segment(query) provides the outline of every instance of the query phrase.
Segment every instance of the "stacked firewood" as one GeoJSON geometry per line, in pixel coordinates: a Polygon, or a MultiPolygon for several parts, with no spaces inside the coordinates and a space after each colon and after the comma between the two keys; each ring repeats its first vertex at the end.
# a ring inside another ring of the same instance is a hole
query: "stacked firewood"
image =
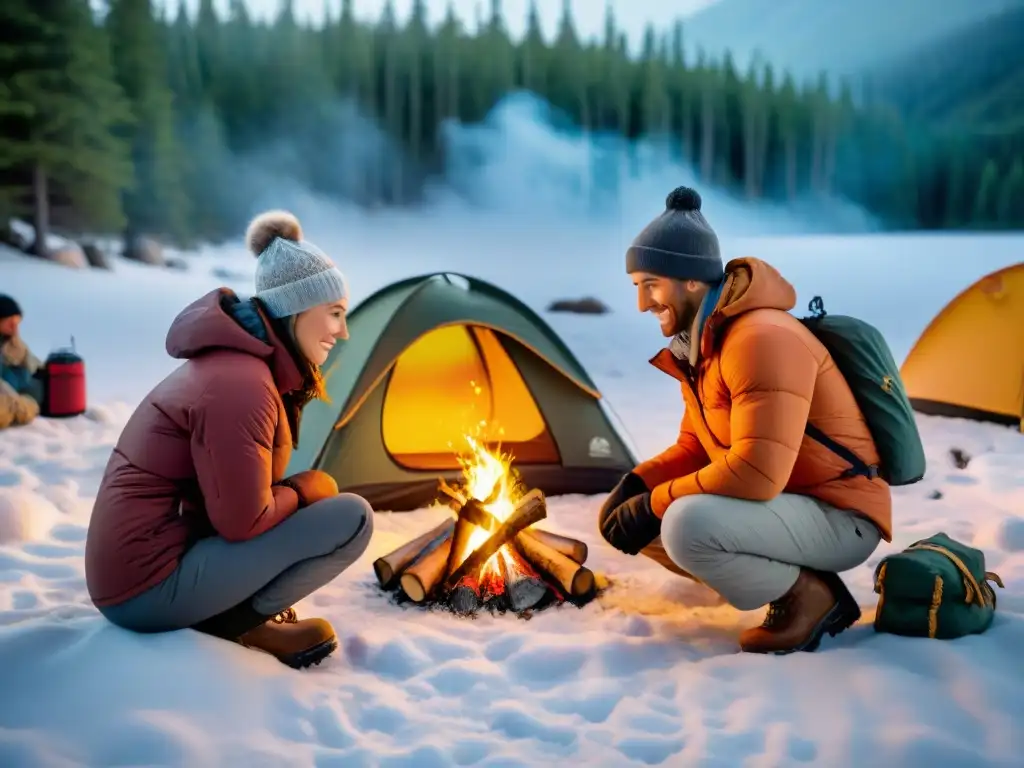
{"type": "Polygon", "coordinates": [[[407,599],[420,604],[444,603],[457,613],[472,614],[486,605],[521,612],[552,602],[570,601],[578,605],[588,601],[594,595],[595,575],[584,566],[588,552],[585,542],[533,527],[547,516],[546,499],[538,489],[525,494],[507,519],[499,521],[476,499],[467,499],[446,486],[442,486],[457,517],[445,521],[374,562],[374,569],[380,586],[386,590],[399,590],[407,599]],[[480,528],[489,534],[478,546],[469,549],[470,540],[480,528]]]}

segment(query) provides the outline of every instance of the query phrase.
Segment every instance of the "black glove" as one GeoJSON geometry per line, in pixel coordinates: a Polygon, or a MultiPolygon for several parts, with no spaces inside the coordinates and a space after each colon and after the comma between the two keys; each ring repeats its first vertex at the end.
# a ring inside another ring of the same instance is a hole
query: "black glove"
{"type": "Polygon", "coordinates": [[[661,519],[654,514],[651,504],[651,494],[647,492],[632,497],[613,509],[610,514],[602,517],[601,534],[612,546],[626,554],[635,555],[651,543],[660,535],[661,519]]]}
{"type": "Polygon", "coordinates": [[[612,490],[602,505],[600,516],[600,524],[603,528],[604,521],[616,508],[629,499],[650,491],[639,475],[629,472],[622,477],[619,482],[612,490]]]}

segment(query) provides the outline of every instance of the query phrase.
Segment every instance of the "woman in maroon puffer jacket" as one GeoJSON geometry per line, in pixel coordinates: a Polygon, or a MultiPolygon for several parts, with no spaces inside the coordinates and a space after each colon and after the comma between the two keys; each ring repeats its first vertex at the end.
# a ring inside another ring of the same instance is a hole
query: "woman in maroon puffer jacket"
{"type": "Polygon", "coordinates": [[[131,416],[110,458],[94,505],[86,546],[86,578],[92,602],[113,624],[144,633],[191,628],[260,649],[297,668],[320,662],[338,646],[333,627],[324,619],[298,620],[291,606],[334,578],[362,555],[372,535],[372,509],[362,497],[339,493],[333,478],[314,469],[283,478],[298,432],[299,415],[304,404],[324,393],[320,369],[337,339],[346,339],[347,288],[343,275],[322,251],[303,239],[298,221],[288,213],[273,210],[255,219],[247,232],[247,245],[258,258],[255,297],[243,301],[227,288],[213,291],[187,307],[173,322],[165,342],[169,355],[186,361],[153,389],[131,416]]]}

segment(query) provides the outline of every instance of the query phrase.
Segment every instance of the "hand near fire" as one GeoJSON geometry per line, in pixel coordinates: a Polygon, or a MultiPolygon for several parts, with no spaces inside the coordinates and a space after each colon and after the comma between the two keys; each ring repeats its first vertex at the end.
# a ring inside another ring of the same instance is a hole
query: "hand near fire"
{"type": "Polygon", "coordinates": [[[602,507],[599,519],[600,529],[604,538],[614,547],[629,555],[635,555],[655,540],[660,533],[661,521],[653,512],[651,504],[651,494],[642,479],[632,472],[625,475],[609,495],[602,507]]]}
{"type": "Polygon", "coordinates": [[[295,491],[299,499],[300,508],[305,508],[318,501],[338,495],[339,491],[336,481],[328,474],[319,470],[306,470],[295,474],[280,481],[278,485],[288,487],[295,491]]]}

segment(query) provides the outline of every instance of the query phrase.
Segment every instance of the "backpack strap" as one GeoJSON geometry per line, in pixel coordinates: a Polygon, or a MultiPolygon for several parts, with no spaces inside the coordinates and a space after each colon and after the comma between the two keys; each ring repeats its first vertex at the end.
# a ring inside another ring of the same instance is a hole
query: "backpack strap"
{"type": "Polygon", "coordinates": [[[822,431],[808,421],[805,427],[805,434],[821,444],[852,466],[841,474],[839,478],[845,478],[857,476],[863,476],[871,480],[877,479],[879,475],[877,466],[868,464],[861,459],[853,452],[841,444],[833,440],[822,431]]]}
{"type": "MultiPolygon", "coordinates": [[[[841,474],[839,478],[847,478],[857,476],[863,476],[871,480],[878,478],[879,474],[878,466],[868,464],[861,459],[852,451],[829,437],[821,430],[808,421],[805,427],[805,434],[821,444],[845,461],[850,464],[850,468],[841,474]]],[[[809,316],[801,319],[806,325],[813,326],[827,315],[822,298],[818,296],[814,296],[808,305],[809,316]]]]}
{"type": "Polygon", "coordinates": [[[969,604],[973,602],[979,603],[983,607],[989,607],[988,592],[993,594],[992,606],[994,609],[994,595],[990,587],[987,594],[962,560],[950,550],[944,547],[930,543],[919,542],[908,547],[906,551],[917,550],[926,550],[941,554],[951,561],[960,572],[963,579],[965,590],[965,602],[969,604]]]}

